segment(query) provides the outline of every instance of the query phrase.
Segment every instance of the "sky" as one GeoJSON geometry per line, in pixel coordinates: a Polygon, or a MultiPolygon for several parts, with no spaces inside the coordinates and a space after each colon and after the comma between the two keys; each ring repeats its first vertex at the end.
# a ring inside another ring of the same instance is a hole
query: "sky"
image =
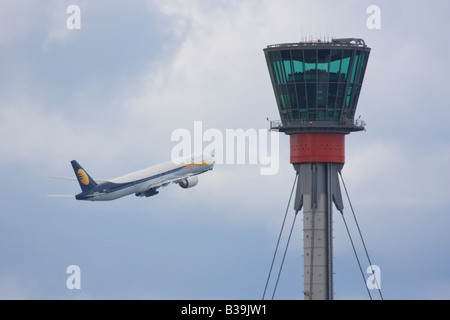
{"type": "MultiPolygon", "coordinates": [[[[273,175],[261,175],[261,164],[216,164],[214,170],[200,176],[198,186],[186,190],[170,184],[153,198],[130,196],[109,202],[84,202],[69,198],[48,198],[48,194],[76,194],[80,192],[77,182],[49,179],[47,175],[73,177],[70,161],[75,159],[95,178],[112,178],[169,160],[175,144],[170,135],[178,128],[194,131],[194,121],[202,121],[203,129],[269,129],[267,118],[277,120],[279,116],[263,52],[266,45],[300,41],[308,37],[363,38],[372,49],[357,110],[368,130],[346,136],[346,163],[342,172],[372,262],[381,269],[381,289],[384,299],[450,299],[450,233],[450,167],[449,100],[447,88],[450,66],[445,62],[449,52],[447,13],[450,9],[449,1],[331,1],[207,0],[68,1],[8,0],[0,2],[0,167],[4,173],[0,189],[0,299],[261,299],[296,171],[289,162],[289,137],[279,135],[279,171],[273,175]],[[80,9],[80,30],[67,28],[68,6],[76,4],[80,9]],[[67,289],[68,266],[79,266],[81,289],[67,289]],[[367,7],[376,4],[380,9],[380,29],[369,29],[367,7]]],[[[334,299],[369,299],[364,279],[361,275],[340,215],[334,210],[334,299]]],[[[302,219],[297,219],[274,299],[303,299],[302,219]]],[[[368,265],[357,236],[348,201],[344,201],[344,211],[365,270],[368,265]]],[[[278,255],[268,289],[271,297],[281,259],[278,255]]],[[[294,214],[290,207],[286,224],[291,226],[294,214]]],[[[284,232],[280,252],[288,239],[284,232]]],[[[376,291],[371,292],[374,299],[379,298],[376,291]]]]}

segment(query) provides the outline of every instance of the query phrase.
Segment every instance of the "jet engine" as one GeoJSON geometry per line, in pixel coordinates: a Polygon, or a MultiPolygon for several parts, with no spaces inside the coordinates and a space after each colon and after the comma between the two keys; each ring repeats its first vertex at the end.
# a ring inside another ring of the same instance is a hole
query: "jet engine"
{"type": "Polygon", "coordinates": [[[179,182],[178,183],[182,188],[187,189],[185,188],[190,188],[196,186],[198,183],[198,178],[197,176],[193,176],[182,180],[179,182]]]}
{"type": "Polygon", "coordinates": [[[156,191],[158,190],[151,188],[153,189],[150,189],[144,192],[140,192],[135,194],[136,196],[141,197],[150,197],[155,195],[159,193],[159,191],[156,191]]]}

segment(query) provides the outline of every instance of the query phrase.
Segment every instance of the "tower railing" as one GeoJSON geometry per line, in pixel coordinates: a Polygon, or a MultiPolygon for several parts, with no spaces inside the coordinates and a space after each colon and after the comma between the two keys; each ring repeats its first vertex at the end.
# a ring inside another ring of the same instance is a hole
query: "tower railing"
{"type": "Polygon", "coordinates": [[[326,128],[332,131],[361,131],[365,130],[366,122],[360,119],[353,119],[343,118],[339,121],[325,120],[319,120],[315,121],[311,120],[270,120],[270,130],[284,132],[293,130],[300,131],[313,131],[320,128],[326,128]]]}

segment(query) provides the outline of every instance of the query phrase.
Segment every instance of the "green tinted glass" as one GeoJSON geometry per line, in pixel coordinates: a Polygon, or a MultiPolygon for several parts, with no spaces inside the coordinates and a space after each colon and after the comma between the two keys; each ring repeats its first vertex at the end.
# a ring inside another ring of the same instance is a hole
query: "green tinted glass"
{"type": "Polygon", "coordinates": [[[341,83],[338,88],[336,100],[336,104],[335,107],[336,109],[340,109],[343,107],[345,94],[346,85],[345,83],[341,83]]]}
{"type": "Polygon", "coordinates": [[[314,82],[316,81],[317,63],[317,56],[315,48],[314,50],[305,50],[304,52],[305,66],[305,77],[307,82],[314,82]]]}
{"type": "Polygon", "coordinates": [[[327,107],[328,87],[328,83],[326,82],[319,82],[317,85],[317,108],[321,108],[325,109],[327,107]]]}
{"type": "Polygon", "coordinates": [[[330,50],[323,49],[317,51],[317,76],[318,82],[328,82],[329,77],[329,73],[330,54],[330,50]]]}
{"type": "Polygon", "coordinates": [[[328,108],[335,108],[336,98],[337,94],[338,84],[336,83],[331,83],[329,84],[328,95],[328,108]]]}
{"type": "Polygon", "coordinates": [[[292,59],[294,71],[294,77],[296,82],[303,82],[305,78],[304,77],[303,51],[301,50],[293,50],[291,54],[292,55],[292,59]]]}
{"type": "Polygon", "coordinates": [[[297,102],[297,98],[296,89],[294,84],[289,84],[288,87],[289,97],[291,109],[292,108],[294,109],[298,107],[297,102]]]}
{"type": "Polygon", "coordinates": [[[362,84],[362,83],[364,76],[368,59],[368,54],[365,53],[367,52],[363,52],[362,55],[361,65],[359,70],[359,74],[357,79],[356,82],[360,84],[362,84]]]}
{"type": "Polygon", "coordinates": [[[280,52],[273,52],[272,58],[271,61],[272,69],[275,76],[276,84],[281,84],[282,82],[281,74],[280,74],[279,70],[280,70],[279,66],[280,56],[280,52]]]}
{"type": "Polygon", "coordinates": [[[307,93],[308,110],[309,109],[315,109],[316,107],[316,101],[317,85],[314,83],[308,83],[306,87],[307,93]]]}
{"type": "Polygon", "coordinates": [[[355,82],[355,76],[358,69],[359,55],[358,51],[355,55],[352,71],[352,75],[351,80],[352,83],[355,82]]]}
{"type": "Polygon", "coordinates": [[[274,51],[273,53],[272,51],[267,53],[267,60],[269,67],[270,74],[272,79],[272,81],[274,84],[278,84],[280,83],[279,78],[276,72],[275,68],[275,64],[274,51]]]}
{"type": "Polygon", "coordinates": [[[300,119],[311,120],[335,121],[342,124],[341,119],[351,119],[354,115],[369,57],[370,51],[353,45],[344,47],[340,45],[311,45],[299,46],[295,43],[265,51],[267,61],[282,121],[296,121],[300,119]]]}
{"type": "Polygon", "coordinates": [[[346,104],[346,108],[349,108],[350,104],[351,98],[353,87],[350,85],[348,88],[347,95],[346,104]]]}
{"type": "Polygon", "coordinates": [[[330,82],[338,82],[339,78],[341,65],[342,55],[343,54],[342,50],[331,50],[330,72],[329,79],[330,82]]]}
{"type": "Polygon", "coordinates": [[[307,107],[306,95],[305,84],[301,83],[296,85],[297,98],[298,104],[300,109],[306,109],[307,107]]]}
{"type": "Polygon", "coordinates": [[[350,66],[351,59],[353,52],[352,50],[344,50],[343,54],[343,58],[341,64],[341,68],[339,80],[341,82],[346,82],[347,80],[349,70],[350,66]]]}
{"type": "Polygon", "coordinates": [[[290,108],[290,101],[286,86],[284,85],[277,85],[276,87],[277,93],[281,106],[282,109],[286,109],[290,108]]]}
{"type": "Polygon", "coordinates": [[[283,62],[283,71],[285,75],[284,78],[285,78],[287,82],[294,82],[293,71],[292,73],[291,57],[290,50],[283,50],[285,51],[281,51],[281,58],[283,62]]]}

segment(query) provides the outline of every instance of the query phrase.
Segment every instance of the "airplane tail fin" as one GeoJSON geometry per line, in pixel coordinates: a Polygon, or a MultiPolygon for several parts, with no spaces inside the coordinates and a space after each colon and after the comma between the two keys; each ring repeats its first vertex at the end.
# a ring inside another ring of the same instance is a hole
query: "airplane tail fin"
{"type": "Polygon", "coordinates": [[[72,166],[78,181],[83,192],[88,191],[98,185],[81,166],[76,160],[72,160],[74,161],[71,161],[72,166]]]}

